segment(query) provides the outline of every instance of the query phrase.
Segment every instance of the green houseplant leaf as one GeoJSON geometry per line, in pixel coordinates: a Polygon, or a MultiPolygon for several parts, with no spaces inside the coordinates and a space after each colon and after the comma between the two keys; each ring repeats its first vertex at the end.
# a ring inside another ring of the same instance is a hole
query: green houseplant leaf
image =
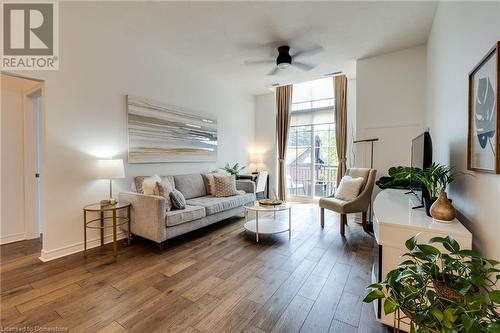
{"type": "Polygon", "coordinates": [[[384,301],[384,313],[387,315],[395,312],[398,308],[398,303],[392,299],[390,298],[386,298],[384,301]]]}
{"type": "Polygon", "coordinates": [[[489,292],[489,297],[491,301],[495,303],[500,304],[500,292],[499,290],[496,290],[489,292]]]}
{"type": "Polygon", "coordinates": [[[410,251],[402,256],[406,259],[399,265],[388,273],[384,281],[369,286],[369,291],[363,302],[371,302],[382,298],[384,302],[384,313],[395,315],[395,311],[400,311],[411,320],[411,332],[445,333],[464,332],[472,333],[479,332],[500,332],[500,291],[496,290],[496,285],[500,278],[499,270],[495,266],[499,264],[497,260],[483,258],[478,252],[467,249],[461,249],[459,243],[451,237],[435,237],[429,240],[428,244],[418,243],[416,235],[406,241],[405,246],[410,251]],[[447,250],[442,252],[436,247],[429,244],[440,244],[447,250]]]}
{"type": "Polygon", "coordinates": [[[382,290],[377,289],[373,290],[362,300],[367,303],[374,301],[372,300],[374,300],[383,298],[385,295],[382,290]]]}

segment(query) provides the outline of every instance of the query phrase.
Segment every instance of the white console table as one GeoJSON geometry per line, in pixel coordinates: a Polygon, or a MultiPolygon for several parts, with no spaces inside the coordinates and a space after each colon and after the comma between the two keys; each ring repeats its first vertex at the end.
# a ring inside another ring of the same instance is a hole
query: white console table
{"type": "MultiPolygon", "coordinates": [[[[418,243],[426,243],[431,238],[437,236],[451,236],[465,249],[472,249],[472,234],[456,219],[448,224],[436,222],[426,215],[424,208],[411,209],[419,204],[414,194],[405,194],[404,190],[387,189],[379,193],[376,197],[373,204],[374,217],[373,221],[374,233],[378,249],[372,271],[372,282],[379,282],[383,280],[388,272],[395,268],[402,260],[401,255],[409,251],[405,248],[405,241],[418,233],[418,243]]],[[[384,315],[381,301],[375,303],[375,312],[379,321],[392,327],[395,321],[392,315],[388,316],[384,315]]],[[[402,326],[403,330],[409,331],[409,327],[402,326]]],[[[445,251],[443,247],[437,246],[441,250],[445,251]]]]}

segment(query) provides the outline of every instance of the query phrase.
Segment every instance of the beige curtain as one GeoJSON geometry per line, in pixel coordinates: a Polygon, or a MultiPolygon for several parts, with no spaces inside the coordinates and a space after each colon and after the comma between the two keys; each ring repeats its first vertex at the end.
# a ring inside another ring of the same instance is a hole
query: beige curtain
{"type": "Polygon", "coordinates": [[[334,96],[335,102],[334,113],[336,133],[336,141],[338,162],[337,177],[337,187],[346,171],[346,161],[347,139],[347,79],[345,75],[333,76],[334,96]]]}
{"type": "Polygon", "coordinates": [[[292,99],[292,85],[278,87],[276,90],[276,103],[277,111],[276,126],[277,134],[278,156],[279,169],[278,170],[278,198],[281,200],[286,200],[287,191],[286,180],[286,164],[285,160],[287,148],[288,135],[290,119],[290,114],[292,99]]]}

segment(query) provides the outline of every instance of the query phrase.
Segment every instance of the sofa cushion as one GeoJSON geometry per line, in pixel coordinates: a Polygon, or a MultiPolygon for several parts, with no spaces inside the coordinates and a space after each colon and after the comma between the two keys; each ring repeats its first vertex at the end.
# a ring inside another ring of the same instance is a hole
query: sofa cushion
{"type": "Polygon", "coordinates": [[[166,213],[165,222],[167,227],[171,227],[177,225],[199,219],[206,216],[205,208],[200,206],[187,205],[185,209],[175,209],[170,211],[166,213]]]}
{"type": "Polygon", "coordinates": [[[187,200],[188,199],[205,196],[207,195],[205,185],[203,178],[201,174],[188,174],[184,175],[178,175],[174,176],[175,188],[181,192],[184,196],[187,200]]]}
{"type": "Polygon", "coordinates": [[[207,196],[195,198],[187,200],[187,204],[190,205],[202,206],[205,207],[206,213],[207,215],[211,215],[227,210],[241,206],[255,201],[255,194],[251,193],[245,193],[245,194],[228,197],[221,197],[207,196]]]}

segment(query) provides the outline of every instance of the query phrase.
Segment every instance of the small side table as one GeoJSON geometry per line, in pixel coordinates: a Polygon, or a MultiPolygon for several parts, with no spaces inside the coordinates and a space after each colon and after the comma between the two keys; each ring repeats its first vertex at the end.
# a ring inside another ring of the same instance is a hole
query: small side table
{"type": "Polygon", "coordinates": [[[112,228],[113,232],[113,253],[116,258],[117,254],[117,226],[128,224],[127,242],[130,244],[131,236],[131,225],[130,212],[131,204],[127,202],[121,201],[113,205],[102,205],[98,203],[88,205],[83,208],[84,218],[84,256],[87,257],[87,228],[92,229],[100,229],[101,243],[102,247],[104,244],[104,228],[112,228]],[[92,212],[100,213],[100,217],[95,219],[87,220],[87,215],[92,212]],[[126,210],[126,216],[117,216],[120,210],[126,210]],[[106,221],[112,220],[112,225],[106,225],[106,221]],[[105,216],[105,212],[111,212],[111,216],[105,216]],[[97,226],[95,222],[100,222],[97,226]]]}
{"type": "Polygon", "coordinates": [[[259,234],[275,234],[288,231],[289,239],[291,239],[291,204],[285,203],[275,206],[262,205],[257,202],[257,203],[244,206],[246,223],[244,225],[245,230],[255,233],[256,237],[256,242],[259,242],[259,234]],[[288,211],[288,223],[285,221],[276,220],[276,212],[280,211],[288,211]],[[273,218],[259,218],[259,212],[273,212],[273,218]],[[249,220],[248,218],[248,211],[255,211],[255,220],[249,220]]]}

